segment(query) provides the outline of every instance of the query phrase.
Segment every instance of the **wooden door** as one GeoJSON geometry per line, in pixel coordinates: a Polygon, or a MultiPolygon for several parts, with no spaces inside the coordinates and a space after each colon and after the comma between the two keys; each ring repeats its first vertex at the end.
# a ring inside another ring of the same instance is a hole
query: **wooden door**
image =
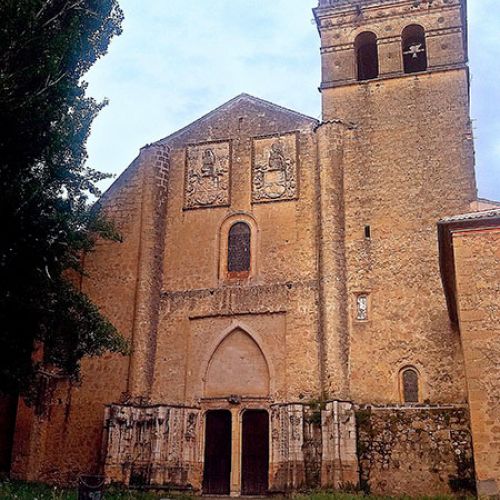
{"type": "Polygon", "coordinates": [[[229,495],[230,491],[231,457],[231,413],[226,410],[215,410],[206,412],[205,451],[204,457],[205,457],[203,481],[203,493],[214,495],[229,495]]]}
{"type": "Polygon", "coordinates": [[[269,416],[267,411],[263,410],[247,410],[243,415],[242,442],[242,489],[241,491],[243,495],[265,495],[268,490],[269,460],[269,416]]]}

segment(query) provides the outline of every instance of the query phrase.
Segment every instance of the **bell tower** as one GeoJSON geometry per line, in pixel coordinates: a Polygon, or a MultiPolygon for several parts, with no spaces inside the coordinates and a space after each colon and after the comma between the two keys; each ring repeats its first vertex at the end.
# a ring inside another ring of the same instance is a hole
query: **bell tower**
{"type": "Polygon", "coordinates": [[[436,222],[445,216],[470,211],[470,203],[476,199],[473,140],[469,112],[469,75],[467,60],[466,0],[320,0],[314,13],[321,39],[322,80],[321,85],[323,122],[318,129],[322,245],[321,254],[324,306],[324,382],[326,394],[346,396],[360,403],[401,403],[401,375],[408,366],[418,374],[420,401],[455,403],[465,401],[463,364],[459,338],[449,323],[439,276],[436,222]]]}
{"type": "Polygon", "coordinates": [[[314,12],[321,39],[323,114],[324,120],[338,117],[343,111],[336,101],[345,92],[339,93],[336,89],[376,80],[375,87],[390,79],[419,76],[423,78],[434,73],[454,72],[450,79],[459,78],[468,89],[466,5],[466,0],[319,0],[319,5],[314,12]]]}

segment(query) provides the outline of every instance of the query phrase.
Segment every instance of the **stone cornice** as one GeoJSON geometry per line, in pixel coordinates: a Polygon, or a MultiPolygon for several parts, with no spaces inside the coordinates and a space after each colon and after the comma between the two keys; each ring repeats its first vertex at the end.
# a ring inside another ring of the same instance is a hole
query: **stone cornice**
{"type": "Polygon", "coordinates": [[[421,1],[417,6],[413,0],[329,0],[330,4],[313,9],[318,29],[335,29],[347,25],[355,23],[360,24],[367,22],[384,21],[407,14],[410,10],[416,13],[423,12],[436,11],[445,11],[454,10],[461,7],[465,13],[465,0],[451,0],[451,3],[441,4],[431,4],[421,1]],[[348,18],[334,23],[328,20],[333,18],[348,18]]]}

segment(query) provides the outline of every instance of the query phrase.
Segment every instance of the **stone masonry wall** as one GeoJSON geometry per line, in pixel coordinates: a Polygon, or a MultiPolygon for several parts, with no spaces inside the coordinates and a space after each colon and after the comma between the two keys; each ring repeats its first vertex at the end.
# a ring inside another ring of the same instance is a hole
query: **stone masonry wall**
{"type": "Polygon", "coordinates": [[[436,495],[462,492],[473,493],[475,489],[472,444],[468,411],[466,407],[455,406],[383,407],[361,406],[356,411],[361,486],[365,491],[375,494],[406,495],[436,495]]]}
{"type": "Polygon", "coordinates": [[[329,113],[337,113],[356,124],[347,133],[343,151],[346,265],[348,296],[350,359],[350,398],[359,403],[400,403],[398,375],[403,366],[414,365],[420,373],[422,387],[421,402],[428,400],[432,403],[461,403],[466,401],[465,374],[459,336],[449,323],[445,299],[440,281],[436,221],[446,215],[466,211],[475,194],[468,110],[467,74],[464,69],[449,72],[393,79],[328,90],[337,94],[329,113]],[[357,294],[366,294],[369,300],[366,320],[357,320],[357,294]],[[370,238],[365,236],[365,226],[370,226],[370,238]]]}
{"type": "MultiPolygon", "coordinates": [[[[76,481],[79,474],[99,473],[101,468],[103,427],[102,423],[105,405],[129,398],[131,388],[130,358],[126,356],[107,354],[99,358],[87,358],[82,361],[82,383],[70,383],[66,381],[57,381],[47,405],[48,411],[42,415],[37,415],[23,403],[19,406],[11,473],[14,478],[69,484],[76,481]]],[[[139,257],[145,246],[154,246],[156,238],[144,233],[144,219],[150,227],[156,225],[148,210],[148,204],[154,204],[155,200],[148,197],[151,193],[150,184],[162,190],[168,160],[162,147],[142,153],[104,196],[101,202],[104,213],[115,223],[123,238],[123,242],[98,241],[94,251],[84,257],[85,275],[80,283],[81,288],[110,320],[124,337],[130,340],[133,346],[135,333],[140,327],[137,310],[147,308],[148,304],[140,304],[136,287],[141,272],[139,257]]],[[[155,234],[156,227],[150,232],[155,234]]]]}
{"type": "Polygon", "coordinates": [[[499,495],[500,491],[500,228],[487,230],[454,232],[453,243],[455,258],[456,281],[461,339],[464,352],[473,439],[478,491],[479,495],[499,495]]]}
{"type": "Polygon", "coordinates": [[[223,332],[230,333],[231,325],[237,326],[257,341],[272,372],[270,394],[277,402],[314,399],[320,395],[318,324],[316,165],[315,120],[243,94],[163,141],[172,149],[164,246],[163,277],[153,384],[151,394],[152,401],[193,405],[204,396],[204,382],[207,366],[223,332]],[[269,159],[269,145],[280,140],[287,147],[286,154],[293,167],[295,178],[295,196],[268,200],[255,198],[254,181],[257,158],[269,159]],[[230,280],[224,270],[228,227],[240,219],[251,225],[252,262],[250,276],[240,280],[230,280]],[[189,170],[196,167],[196,160],[208,149],[224,162],[220,198],[212,202],[203,196],[204,183],[189,170]]]}
{"type": "Polygon", "coordinates": [[[466,401],[465,375],[459,336],[450,326],[439,276],[437,242],[435,222],[444,216],[466,211],[476,196],[473,162],[473,145],[469,111],[469,85],[463,41],[465,31],[463,2],[457,0],[425,2],[372,0],[362,2],[340,1],[322,3],[316,14],[321,35],[323,72],[322,95],[324,125],[319,128],[320,161],[334,169],[336,175],[321,174],[324,180],[331,183],[320,187],[325,194],[332,189],[333,210],[343,206],[342,219],[323,235],[332,240],[331,252],[343,241],[345,258],[336,273],[345,276],[346,291],[335,292],[343,301],[337,310],[329,304],[330,322],[347,323],[343,335],[330,328],[325,340],[329,378],[326,385],[332,397],[336,397],[342,385],[339,352],[349,352],[348,398],[361,403],[400,403],[398,375],[403,366],[412,365],[420,372],[422,388],[421,401],[429,400],[433,403],[461,403],[466,401]],[[402,73],[401,34],[406,25],[420,23],[426,31],[428,71],[409,75],[402,73]],[[366,30],[377,35],[380,72],[378,79],[356,82],[355,38],[366,30]],[[328,158],[327,140],[335,142],[334,123],[342,140],[341,147],[328,158]],[[367,314],[361,321],[357,317],[357,299],[360,294],[366,298],[367,314]],[[335,189],[342,189],[343,197],[337,194],[335,189]]]}

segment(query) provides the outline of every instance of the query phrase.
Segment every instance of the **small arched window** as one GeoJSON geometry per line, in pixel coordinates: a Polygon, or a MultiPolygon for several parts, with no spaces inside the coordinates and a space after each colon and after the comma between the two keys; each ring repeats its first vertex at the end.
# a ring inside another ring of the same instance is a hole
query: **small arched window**
{"type": "Polygon", "coordinates": [[[404,66],[404,72],[408,74],[417,72],[426,71],[428,66],[427,57],[427,53],[425,36],[425,32],[423,27],[419,25],[409,25],[402,31],[402,46],[404,66]]]}
{"type": "Polygon", "coordinates": [[[401,374],[402,396],[404,403],[417,403],[420,401],[419,386],[419,376],[418,372],[415,368],[411,367],[407,367],[402,370],[401,374]]]}
{"type": "Polygon", "coordinates": [[[244,222],[237,222],[230,227],[228,238],[228,255],[227,270],[230,277],[244,277],[248,275],[250,271],[251,259],[251,230],[248,224],[244,222]]]}
{"type": "Polygon", "coordinates": [[[355,43],[355,47],[357,62],[357,75],[358,81],[370,80],[379,77],[379,66],[377,40],[376,35],[372,32],[363,32],[357,36],[355,43]]]}

